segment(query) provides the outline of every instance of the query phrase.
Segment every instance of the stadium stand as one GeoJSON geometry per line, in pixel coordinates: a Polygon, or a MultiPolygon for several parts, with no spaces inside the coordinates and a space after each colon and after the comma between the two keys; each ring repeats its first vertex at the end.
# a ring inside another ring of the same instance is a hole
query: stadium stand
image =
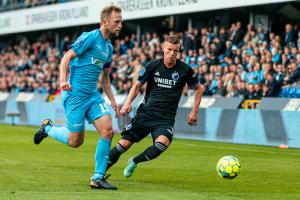
{"type": "Polygon", "coordinates": [[[21,9],[25,8],[29,8],[38,6],[54,4],[58,3],[62,3],[70,1],[76,1],[74,0],[0,0],[0,12],[8,11],[13,10],[21,9]]]}
{"type": "MultiPolygon", "coordinates": [[[[189,64],[199,76],[199,80],[205,87],[205,95],[211,96],[242,97],[246,99],[259,99],[263,97],[300,97],[300,89],[299,85],[300,73],[300,33],[298,25],[286,24],[285,31],[281,36],[271,32],[267,32],[260,28],[255,29],[250,25],[244,27],[241,22],[231,23],[230,28],[220,27],[216,28],[208,27],[175,33],[182,37],[182,51],[178,57],[189,64]]],[[[59,93],[58,84],[58,75],[59,62],[64,52],[68,50],[70,42],[70,36],[64,37],[60,44],[59,48],[55,48],[53,42],[44,36],[36,41],[30,41],[23,39],[13,44],[2,48],[0,56],[0,82],[1,80],[0,91],[16,93],[21,92],[30,92],[55,94],[59,93]]],[[[112,84],[119,94],[128,93],[139,71],[145,63],[153,59],[161,57],[161,42],[164,36],[147,32],[139,41],[135,34],[128,35],[123,38],[113,41],[115,46],[111,72],[112,84]]],[[[188,95],[188,87],[183,94],[188,95]]]]}

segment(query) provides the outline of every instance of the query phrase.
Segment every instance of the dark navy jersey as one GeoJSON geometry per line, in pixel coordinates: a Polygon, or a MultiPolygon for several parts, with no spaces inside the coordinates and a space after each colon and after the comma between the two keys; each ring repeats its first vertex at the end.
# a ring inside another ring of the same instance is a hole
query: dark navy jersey
{"type": "Polygon", "coordinates": [[[198,83],[197,75],[188,65],[178,59],[175,66],[171,68],[167,68],[164,64],[162,59],[157,59],[159,60],[152,61],[146,64],[144,68],[140,72],[138,79],[141,83],[147,82],[146,93],[145,92],[144,102],[140,106],[137,112],[137,116],[144,117],[146,121],[148,120],[147,124],[150,126],[162,125],[173,126],[179,101],[184,87],[187,83],[191,87],[198,83]]]}

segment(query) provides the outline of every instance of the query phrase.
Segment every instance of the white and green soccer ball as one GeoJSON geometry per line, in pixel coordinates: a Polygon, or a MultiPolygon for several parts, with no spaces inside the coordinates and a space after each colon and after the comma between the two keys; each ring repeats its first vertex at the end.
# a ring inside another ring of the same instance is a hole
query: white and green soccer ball
{"type": "Polygon", "coordinates": [[[216,168],[219,176],[225,179],[232,179],[239,175],[241,170],[241,166],[237,158],[233,156],[223,156],[218,162],[216,168]]]}

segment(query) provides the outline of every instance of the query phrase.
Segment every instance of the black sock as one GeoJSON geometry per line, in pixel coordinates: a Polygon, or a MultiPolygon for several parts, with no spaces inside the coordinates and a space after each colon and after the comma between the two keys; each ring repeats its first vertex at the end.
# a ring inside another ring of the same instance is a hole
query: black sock
{"type": "Polygon", "coordinates": [[[142,162],[146,161],[151,160],[157,157],[168,148],[167,147],[165,144],[159,142],[155,142],[152,146],[148,147],[144,152],[137,156],[138,157],[133,158],[133,162],[137,164],[141,162],[142,162]]]}
{"type": "Polygon", "coordinates": [[[109,159],[106,170],[107,170],[116,163],[119,159],[122,153],[126,152],[126,150],[120,143],[116,143],[118,144],[112,149],[111,149],[109,157],[109,159]]]}

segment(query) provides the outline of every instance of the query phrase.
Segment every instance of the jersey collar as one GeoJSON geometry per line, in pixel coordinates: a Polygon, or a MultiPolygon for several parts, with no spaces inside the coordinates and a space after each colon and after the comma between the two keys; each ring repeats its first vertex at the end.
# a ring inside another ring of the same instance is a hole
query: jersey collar
{"type": "Polygon", "coordinates": [[[111,42],[110,41],[109,39],[104,39],[104,36],[103,38],[102,33],[100,29],[97,29],[100,37],[103,41],[107,42],[111,42]]]}
{"type": "Polygon", "coordinates": [[[169,70],[174,69],[178,62],[178,59],[176,59],[175,65],[173,67],[169,68],[164,64],[164,57],[163,59],[162,57],[161,62],[165,69],[169,70]]]}

